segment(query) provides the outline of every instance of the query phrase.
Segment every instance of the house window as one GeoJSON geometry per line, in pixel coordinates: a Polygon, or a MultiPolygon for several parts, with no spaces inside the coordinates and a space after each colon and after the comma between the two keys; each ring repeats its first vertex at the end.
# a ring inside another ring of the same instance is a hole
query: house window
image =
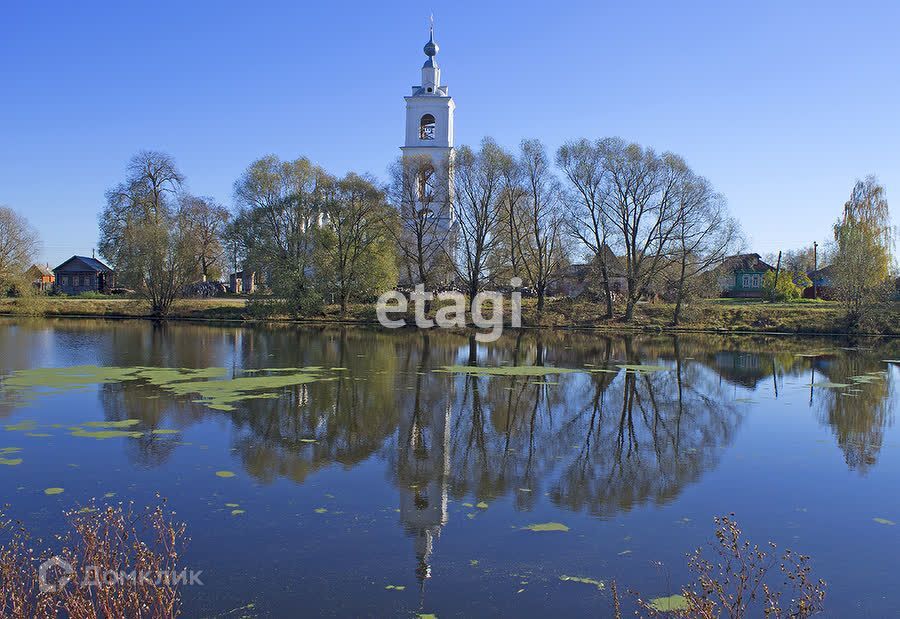
{"type": "Polygon", "coordinates": [[[742,287],[745,288],[750,288],[751,286],[751,276],[745,273],[742,277],[742,287]]]}
{"type": "Polygon", "coordinates": [[[68,286],[69,281],[68,280],[68,276],[61,276],[61,284],[64,286],[68,286]]]}
{"type": "Polygon", "coordinates": [[[752,284],[753,288],[760,288],[761,286],[761,276],[758,274],[754,274],[752,277],[752,284]]]}
{"type": "Polygon", "coordinates": [[[435,140],[435,119],[433,115],[429,114],[426,114],[421,117],[419,137],[420,140],[435,140]]]}

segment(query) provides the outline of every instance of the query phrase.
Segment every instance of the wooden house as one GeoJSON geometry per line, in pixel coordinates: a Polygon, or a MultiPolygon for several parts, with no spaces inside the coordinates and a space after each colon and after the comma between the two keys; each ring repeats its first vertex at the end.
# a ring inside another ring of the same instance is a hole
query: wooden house
{"type": "Polygon", "coordinates": [[[94,258],[79,256],[73,256],[53,270],[56,280],[55,289],[66,294],[75,295],[87,292],[98,292],[105,293],[110,291],[116,286],[115,273],[112,269],[100,261],[94,258]]]}
{"type": "Polygon", "coordinates": [[[52,288],[55,281],[55,276],[48,266],[33,264],[26,272],[26,278],[38,291],[48,291],[52,288]]]}
{"type": "Polygon", "coordinates": [[[761,298],[763,294],[763,278],[766,272],[775,270],[775,268],[762,260],[759,254],[751,253],[726,257],[720,265],[715,269],[722,297],[747,298],[761,298]]]}

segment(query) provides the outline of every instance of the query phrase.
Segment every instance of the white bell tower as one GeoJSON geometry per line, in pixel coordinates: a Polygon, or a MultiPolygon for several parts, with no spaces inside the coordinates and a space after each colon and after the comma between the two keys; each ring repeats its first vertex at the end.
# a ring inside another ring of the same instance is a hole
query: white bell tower
{"type": "Polygon", "coordinates": [[[431,169],[420,170],[419,191],[425,200],[434,205],[435,215],[441,218],[443,224],[450,228],[453,222],[452,195],[452,169],[454,138],[453,116],[455,105],[447,86],[441,84],[441,74],[436,58],[439,48],[434,39],[434,27],[432,18],[429,40],[423,48],[427,58],[421,70],[421,84],[412,87],[412,96],[406,96],[406,127],[404,144],[401,148],[404,158],[422,159],[424,163],[430,162],[431,169]]]}

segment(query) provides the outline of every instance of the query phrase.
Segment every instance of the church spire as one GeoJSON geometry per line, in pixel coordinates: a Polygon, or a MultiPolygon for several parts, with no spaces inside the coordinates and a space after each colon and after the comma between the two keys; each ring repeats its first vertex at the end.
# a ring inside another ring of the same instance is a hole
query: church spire
{"type": "Polygon", "coordinates": [[[430,19],[429,40],[422,49],[428,58],[422,68],[422,85],[428,93],[437,93],[440,85],[440,69],[436,61],[435,57],[439,50],[439,47],[434,39],[434,20],[432,15],[430,19]]]}
{"type": "Polygon", "coordinates": [[[430,35],[429,40],[424,47],[424,53],[429,57],[429,61],[426,62],[426,66],[430,62],[433,66],[437,66],[434,59],[439,50],[439,48],[434,39],[434,20],[433,13],[430,17],[430,35]]]}

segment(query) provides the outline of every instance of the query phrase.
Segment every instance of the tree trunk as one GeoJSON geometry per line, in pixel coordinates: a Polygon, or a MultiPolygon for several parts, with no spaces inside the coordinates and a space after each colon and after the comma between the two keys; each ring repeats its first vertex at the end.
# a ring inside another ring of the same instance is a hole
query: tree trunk
{"type": "Polygon", "coordinates": [[[605,263],[601,263],[601,272],[603,280],[603,287],[605,296],[606,310],[606,319],[612,319],[614,314],[612,295],[609,279],[609,274],[605,263]]]}

